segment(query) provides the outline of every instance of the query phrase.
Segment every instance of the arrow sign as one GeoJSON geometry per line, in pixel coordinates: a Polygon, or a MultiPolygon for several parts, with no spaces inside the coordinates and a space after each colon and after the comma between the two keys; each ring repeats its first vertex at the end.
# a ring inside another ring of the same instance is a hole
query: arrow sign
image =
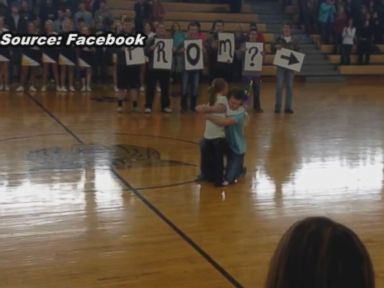
{"type": "Polygon", "coordinates": [[[273,64],[277,66],[281,67],[295,71],[300,72],[301,70],[305,55],[305,54],[301,53],[291,50],[283,48],[278,50],[277,49],[273,64]]]}
{"type": "Polygon", "coordinates": [[[291,52],[290,56],[288,56],[282,55],[281,58],[287,60],[288,60],[288,65],[291,65],[296,64],[301,62],[295,57],[296,56],[292,53],[291,52]]]}

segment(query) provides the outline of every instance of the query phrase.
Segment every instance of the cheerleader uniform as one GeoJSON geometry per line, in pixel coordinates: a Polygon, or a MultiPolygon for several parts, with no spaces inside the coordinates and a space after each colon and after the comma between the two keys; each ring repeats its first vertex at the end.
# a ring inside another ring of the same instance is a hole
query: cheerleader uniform
{"type": "MultiPolygon", "coordinates": [[[[0,46],[0,62],[9,62],[10,60],[10,52],[8,47],[0,46]]],[[[0,34],[10,31],[5,28],[3,28],[0,32],[0,34]]]]}
{"type": "MultiPolygon", "coordinates": [[[[59,58],[58,56],[59,65],[64,66],[76,66],[76,53],[74,47],[72,47],[62,46],[59,51],[59,58]]],[[[63,33],[64,38],[68,33],[63,33]]]]}
{"type": "MultiPolygon", "coordinates": [[[[45,64],[54,64],[58,63],[59,53],[59,52],[58,48],[52,47],[46,47],[42,48],[42,63],[45,64]]],[[[50,35],[58,35],[55,32],[50,35]]]]}
{"type": "Polygon", "coordinates": [[[22,50],[21,66],[37,67],[40,66],[41,60],[41,51],[39,47],[35,46],[33,47],[23,47],[22,50]]]}
{"type": "Polygon", "coordinates": [[[94,51],[92,48],[86,47],[82,47],[79,54],[78,64],[80,68],[92,68],[94,65],[95,60],[94,56],[94,51]]]}

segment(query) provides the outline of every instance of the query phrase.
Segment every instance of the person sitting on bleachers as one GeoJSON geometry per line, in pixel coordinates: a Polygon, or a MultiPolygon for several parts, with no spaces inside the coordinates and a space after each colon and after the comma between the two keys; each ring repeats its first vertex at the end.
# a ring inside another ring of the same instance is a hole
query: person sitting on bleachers
{"type": "Polygon", "coordinates": [[[349,228],[330,219],[323,217],[310,217],[295,223],[282,237],[273,255],[270,265],[265,288],[315,288],[319,287],[326,288],[340,288],[344,287],[353,288],[375,288],[374,270],[370,257],[366,248],[357,235],[349,228]]]}

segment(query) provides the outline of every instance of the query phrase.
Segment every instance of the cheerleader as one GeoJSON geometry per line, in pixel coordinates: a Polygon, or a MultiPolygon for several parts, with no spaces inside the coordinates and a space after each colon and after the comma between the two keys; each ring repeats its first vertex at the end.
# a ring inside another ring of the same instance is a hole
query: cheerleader
{"type": "MultiPolygon", "coordinates": [[[[59,87],[60,87],[59,81],[58,70],[58,64],[57,66],[58,58],[58,49],[53,47],[44,47],[42,50],[43,75],[43,84],[41,90],[43,92],[45,92],[47,88],[49,72],[51,67],[52,69],[56,87],[56,91],[60,91],[59,87]]],[[[57,34],[54,30],[54,22],[51,20],[47,20],[45,23],[45,29],[46,35],[57,35],[57,34]]]]}
{"type": "MultiPolygon", "coordinates": [[[[34,92],[38,91],[32,83],[36,83],[36,71],[39,66],[40,68],[41,55],[41,51],[39,47],[35,46],[33,47],[23,47],[22,50],[21,66],[22,68],[21,73],[20,84],[16,91],[17,92],[24,92],[24,85],[26,85],[28,74],[30,71],[30,80],[31,84],[28,91],[34,92]]],[[[38,32],[35,23],[31,20],[27,25],[27,34],[34,35],[38,34],[38,32]]]]}
{"type": "MultiPolygon", "coordinates": [[[[125,48],[123,48],[118,50],[117,57],[117,77],[118,99],[118,104],[117,111],[122,113],[123,107],[123,100],[125,97],[126,91],[129,90],[132,103],[132,108],[134,112],[139,112],[138,101],[138,91],[140,87],[140,65],[127,66],[125,56],[125,48]]],[[[125,20],[122,25],[122,33],[128,35],[134,34],[134,25],[133,21],[125,20]]]]}
{"type": "MultiPolygon", "coordinates": [[[[59,92],[67,92],[66,84],[66,80],[68,80],[69,88],[70,93],[75,91],[74,84],[74,68],[76,64],[76,53],[74,47],[64,47],[64,46],[60,48],[59,55],[60,77],[60,85],[59,92]]],[[[73,23],[70,18],[66,18],[63,23],[63,32],[64,36],[73,30],[73,23]]]]}
{"type": "MultiPolygon", "coordinates": [[[[114,91],[117,92],[120,90],[117,87],[117,54],[119,49],[115,48],[111,48],[112,50],[112,55],[113,73],[113,77],[114,91]]],[[[122,33],[122,22],[120,23],[118,23],[115,28],[115,34],[118,35],[122,33]]]]}
{"type": "MultiPolygon", "coordinates": [[[[8,86],[9,80],[9,75],[8,73],[10,58],[9,48],[1,46],[0,49],[0,90],[3,91],[1,90],[9,91],[9,84],[8,86]]],[[[0,35],[3,33],[8,31],[4,26],[4,18],[0,16],[0,35]]]]}
{"type": "MultiPolygon", "coordinates": [[[[86,47],[82,47],[80,50],[79,55],[78,64],[81,71],[81,81],[82,85],[81,92],[91,92],[92,67],[94,64],[94,52],[95,52],[93,48],[86,47]]],[[[90,35],[90,31],[88,27],[84,26],[81,31],[80,31],[82,35],[88,36],[90,35]]]]}

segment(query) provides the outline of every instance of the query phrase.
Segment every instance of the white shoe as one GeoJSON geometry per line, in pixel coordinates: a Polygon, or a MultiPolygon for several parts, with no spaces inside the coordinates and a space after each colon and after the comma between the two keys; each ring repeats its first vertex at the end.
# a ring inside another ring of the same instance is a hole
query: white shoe
{"type": "Polygon", "coordinates": [[[18,86],[16,90],[16,92],[23,92],[24,91],[24,87],[22,86],[18,86]]]}
{"type": "Polygon", "coordinates": [[[56,86],[56,90],[57,92],[61,92],[62,91],[60,86],[56,86]]]}
{"type": "Polygon", "coordinates": [[[140,92],[144,92],[145,91],[145,87],[143,86],[140,87],[140,92]]]}
{"type": "Polygon", "coordinates": [[[44,84],[41,88],[41,92],[46,92],[47,89],[45,85],[44,84]]]}
{"type": "Polygon", "coordinates": [[[10,89],[8,85],[5,85],[4,88],[5,91],[9,91],[10,89]]]}
{"type": "Polygon", "coordinates": [[[64,86],[63,86],[59,89],[61,89],[61,92],[67,92],[68,91],[66,87],[64,86]]]}
{"type": "Polygon", "coordinates": [[[81,92],[86,92],[86,88],[87,87],[83,86],[82,85],[81,92]]]}
{"type": "Polygon", "coordinates": [[[29,91],[32,92],[36,92],[37,90],[32,84],[29,88],[29,91]]]}
{"type": "Polygon", "coordinates": [[[118,86],[114,86],[114,91],[117,92],[120,90],[116,87],[118,86]]]}
{"type": "Polygon", "coordinates": [[[0,91],[3,91],[4,89],[4,88],[3,84],[0,84],[0,91]]]}
{"type": "Polygon", "coordinates": [[[140,110],[138,106],[137,107],[133,107],[132,110],[134,112],[140,112],[140,110]]]}
{"type": "Polygon", "coordinates": [[[147,113],[151,113],[152,112],[151,108],[145,108],[144,112],[147,113]]]}
{"type": "Polygon", "coordinates": [[[123,111],[123,107],[121,106],[117,106],[117,107],[116,111],[120,113],[124,112],[123,111]]]}
{"type": "Polygon", "coordinates": [[[87,86],[86,90],[87,92],[91,92],[92,90],[90,86],[87,86]]]}
{"type": "Polygon", "coordinates": [[[157,86],[156,91],[160,93],[161,92],[161,88],[159,86],[158,88],[157,86]]]}
{"type": "Polygon", "coordinates": [[[162,111],[165,113],[172,113],[172,109],[168,107],[166,109],[165,107],[162,111]]]}
{"type": "Polygon", "coordinates": [[[70,92],[75,92],[76,91],[74,87],[72,86],[70,86],[69,89],[70,92]]]}

